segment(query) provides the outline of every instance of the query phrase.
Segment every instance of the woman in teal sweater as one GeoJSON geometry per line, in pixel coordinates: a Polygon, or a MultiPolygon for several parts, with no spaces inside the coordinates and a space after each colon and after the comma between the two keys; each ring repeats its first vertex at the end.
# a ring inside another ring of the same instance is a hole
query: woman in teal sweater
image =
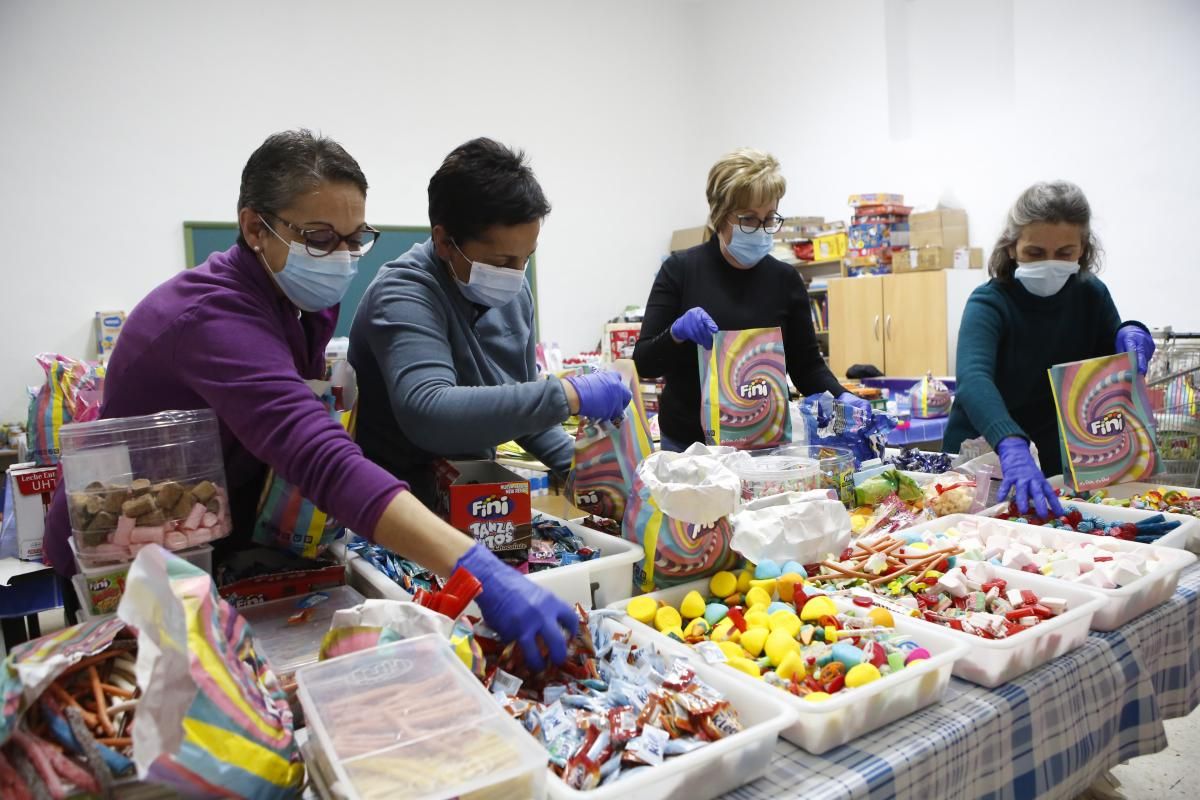
{"type": "Polygon", "coordinates": [[[1037,183],[1023,192],[1008,214],[1007,223],[992,252],[989,264],[990,281],[973,292],[966,305],[959,333],[957,356],[957,394],[944,439],[946,452],[957,452],[963,441],[983,435],[999,457],[1004,476],[1000,491],[1003,499],[1013,492],[1022,514],[1032,505],[1041,516],[1063,510],[1045,477],[1061,474],[1062,468],[1055,409],[1047,371],[1053,365],[1124,352],[1135,352],[1142,375],[1155,348],[1148,330],[1141,322],[1122,322],[1106,286],[1095,276],[1102,252],[1090,227],[1091,209],[1080,187],[1068,182],[1037,183]],[[1040,470],[1030,452],[1030,442],[1036,444],[1041,464],[1040,470]]]}

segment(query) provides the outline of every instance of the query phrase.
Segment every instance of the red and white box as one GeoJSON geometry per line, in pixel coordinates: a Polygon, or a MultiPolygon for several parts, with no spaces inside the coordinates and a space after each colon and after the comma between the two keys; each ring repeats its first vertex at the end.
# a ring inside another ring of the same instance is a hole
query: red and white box
{"type": "Polygon", "coordinates": [[[451,526],[467,534],[500,556],[521,556],[528,549],[532,535],[532,514],[529,482],[497,463],[488,461],[456,461],[440,460],[435,466],[438,483],[438,510],[451,526]]]}
{"type": "Polygon", "coordinates": [[[45,522],[58,480],[58,466],[38,466],[32,463],[23,463],[11,466],[7,471],[9,490],[12,494],[18,547],[18,558],[25,560],[38,560],[42,559],[45,522]]]}

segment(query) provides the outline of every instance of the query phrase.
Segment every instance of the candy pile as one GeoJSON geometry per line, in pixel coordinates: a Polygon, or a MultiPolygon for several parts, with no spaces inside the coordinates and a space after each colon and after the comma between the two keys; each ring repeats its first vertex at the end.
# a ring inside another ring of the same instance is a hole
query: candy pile
{"type": "Polygon", "coordinates": [[[346,546],[347,551],[357,554],[398,585],[407,593],[414,594],[419,589],[429,592],[436,592],[444,588],[444,581],[433,572],[412,561],[397,555],[388,549],[362,538],[353,538],[346,546]]]}
{"type": "Polygon", "coordinates": [[[819,565],[821,571],[808,577],[813,584],[831,584],[841,588],[864,586],[876,591],[884,591],[892,595],[922,591],[953,567],[962,549],[951,541],[927,542],[919,538],[887,536],[873,539],[859,539],[855,546],[842,553],[839,560],[826,560],[819,565]]]}
{"type": "Polygon", "coordinates": [[[1067,489],[1060,490],[1061,495],[1066,499],[1072,499],[1097,504],[1195,516],[1200,516],[1200,496],[1193,496],[1175,489],[1161,487],[1124,499],[1110,497],[1105,489],[1083,492],[1076,494],[1067,489]]]}
{"type": "Polygon", "coordinates": [[[81,660],[51,683],[0,752],[0,798],[64,798],[80,792],[111,796],[115,778],[132,773],[132,728],[138,697],[135,675],[135,642],[131,639],[114,640],[104,652],[81,660]]]}
{"type": "Polygon", "coordinates": [[[198,546],[227,535],[231,529],[224,489],[208,479],[189,484],[172,481],[156,483],[142,477],[126,485],[91,483],[83,490],[69,494],[68,510],[80,554],[96,561],[131,561],[144,546],[155,544],[174,550],[198,546]]]}
{"type": "Polygon", "coordinates": [[[516,645],[504,647],[480,634],[478,638],[486,663],[485,685],[501,699],[507,711],[546,747],[553,770],[573,789],[586,790],[616,782],[662,763],[664,759],[688,753],[744,729],[736,711],[720,692],[701,681],[686,660],[667,657],[632,642],[630,629],[618,623],[619,612],[598,609],[589,614],[578,607],[580,633],[569,642],[567,663],[532,676],[526,668],[516,645]]]}
{"type": "Polygon", "coordinates": [[[1130,522],[1120,523],[1086,515],[1077,508],[1068,505],[1069,510],[1065,515],[1041,519],[1033,514],[1022,515],[1017,508],[1015,503],[1010,503],[1008,510],[996,515],[997,519],[1014,521],[1044,527],[1062,529],[1144,543],[1153,543],[1180,526],[1180,521],[1168,521],[1160,514],[1154,515],[1136,523],[1130,522]]]}
{"type": "Polygon", "coordinates": [[[904,447],[897,456],[887,458],[885,462],[892,465],[899,470],[932,474],[940,474],[949,471],[952,466],[952,456],[945,453],[926,453],[915,447],[904,447]]]}
{"type": "Polygon", "coordinates": [[[791,561],[781,567],[770,561],[762,561],[753,573],[743,572],[739,578],[728,572],[717,573],[710,581],[707,600],[697,591],[688,592],[678,609],[643,596],[631,599],[625,611],[632,617],[692,646],[710,663],[721,662],[813,702],[823,701],[842,691],[861,687],[931,656],[908,636],[896,632],[891,612],[874,605],[870,596],[828,595],[803,582],[804,567],[791,561]]]}
{"type": "Polygon", "coordinates": [[[930,589],[915,595],[917,606],[925,620],[988,639],[1004,639],[1067,611],[1067,600],[1055,597],[1040,597],[1030,589],[1008,589],[1005,579],[992,577],[986,565],[976,562],[956,568],[940,576],[930,589]]]}

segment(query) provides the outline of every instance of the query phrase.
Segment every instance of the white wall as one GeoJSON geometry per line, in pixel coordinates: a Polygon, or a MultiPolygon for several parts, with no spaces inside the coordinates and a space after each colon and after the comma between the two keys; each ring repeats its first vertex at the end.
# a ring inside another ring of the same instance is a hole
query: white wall
{"type": "Polygon", "coordinates": [[[386,2],[382,0],[213,2],[0,1],[0,238],[6,324],[0,337],[0,421],[25,417],[21,386],[40,379],[31,355],[41,350],[88,354],[93,311],[126,308],[183,265],[182,219],[233,219],[240,170],[250,152],[272,131],[304,124],[343,141],[372,181],[368,217],[381,224],[423,224],[426,182],[447,151],[468,138],[485,134],[526,149],[554,207],[538,249],[542,334],[574,351],[594,344],[602,321],[644,298],[671,230],[704,220],[704,178],[713,158],[745,143],[776,152],[790,180],[783,212],[847,218],[846,195],[858,191],[900,191],[920,207],[945,199],[969,210],[974,245],[988,248],[1018,191],[1037,179],[1065,177],[1087,190],[1108,255],[1107,280],[1124,316],[1200,331],[1192,268],[1200,166],[1194,144],[1200,125],[1200,4],[1189,0],[852,0],[802,0],[748,5],[715,0],[547,0],[386,2]]]}

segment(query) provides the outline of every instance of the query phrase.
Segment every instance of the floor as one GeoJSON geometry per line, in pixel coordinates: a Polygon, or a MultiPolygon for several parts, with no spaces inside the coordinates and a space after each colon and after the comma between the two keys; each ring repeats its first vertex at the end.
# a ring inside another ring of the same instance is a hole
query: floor
{"type": "MultiPolygon", "coordinates": [[[[1160,753],[1135,759],[1112,770],[1112,774],[1120,785],[1115,791],[1106,791],[1104,787],[1097,787],[1077,800],[1194,800],[1197,796],[1197,786],[1200,781],[1200,708],[1185,718],[1166,721],[1165,726],[1168,738],[1168,748],[1160,753]]],[[[61,609],[40,613],[39,618],[42,632],[46,633],[63,628],[63,613],[61,609]]]]}

